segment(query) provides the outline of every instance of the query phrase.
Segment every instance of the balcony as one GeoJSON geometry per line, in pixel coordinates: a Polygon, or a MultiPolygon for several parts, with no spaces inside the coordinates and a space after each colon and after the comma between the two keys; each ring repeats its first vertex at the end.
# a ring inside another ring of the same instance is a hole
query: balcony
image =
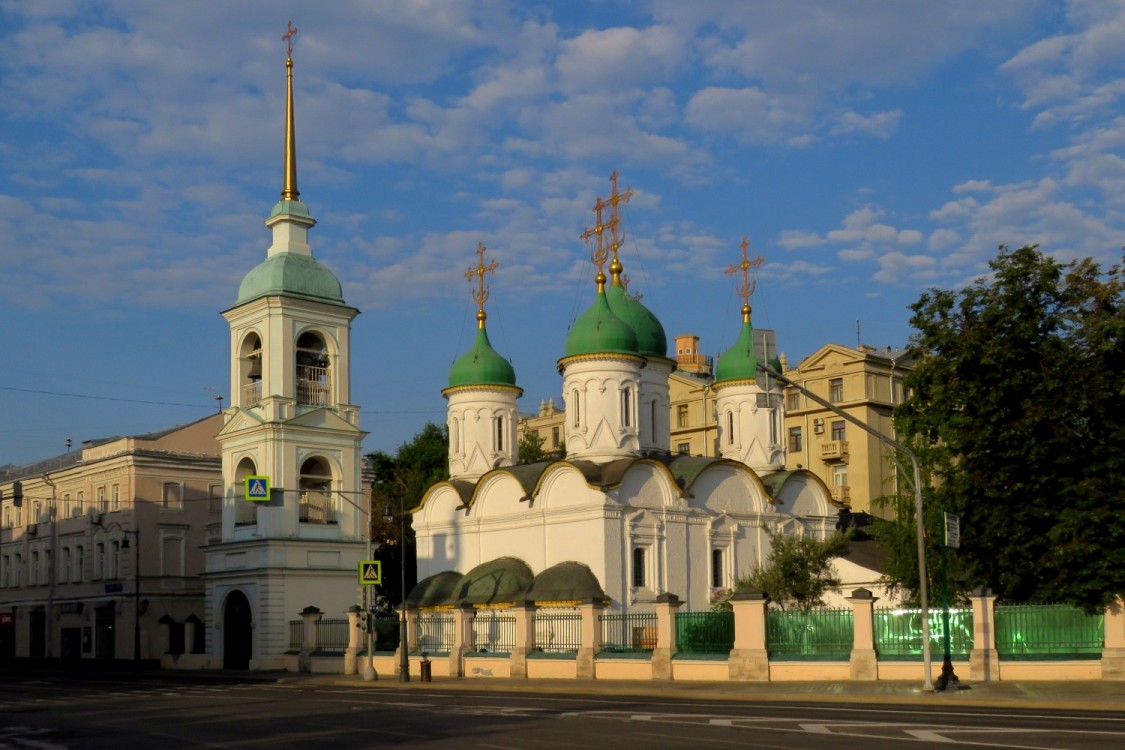
{"type": "Polygon", "coordinates": [[[328,367],[298,365],[296,369],[297,402],[301,405],[324,406],[330,405],[329,398],[330,385],[328,367]]]}
{"type": "Polygon", "coordinates": [[[844,461],[848,456],[849,452],[849,445],[847,441],[840,440],[823,443],[821,446],[820,455],[821,459],[826,462],[844,461]]]}
{"type": "Polygon", "coordinates": [[[262,380],[256,380],[242,385],[242,395],[241,406],[244,408],[251,408],[260,404],[262,393],[262,380]]]}
{"type": "Polygon", "coordinates": [[[850,503],[850,486],[832,486],[830,489],[833,501],[846,504],[850,503]]]}
{"type": "Polygon", "coordinates": [[[331,496],[325,492],[317,491],[303,491],[300,495],[299,520],[303,523],[326,524],[336,524],[338,520],[336,507],[331,496]]]}

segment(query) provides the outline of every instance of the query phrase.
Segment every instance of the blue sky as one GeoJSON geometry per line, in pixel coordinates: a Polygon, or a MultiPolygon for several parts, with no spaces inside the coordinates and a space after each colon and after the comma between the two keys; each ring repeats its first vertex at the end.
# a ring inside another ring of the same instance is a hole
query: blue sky
{"type": "Polygon", "coordinates": [[[624,211],[626,274],[671,335],[697,333],[704,353],[717,355],[736,340],[739,304],[727,269],[744,234],[765,258],[753,300],[755,326],[776,329],[779,346],[792,363],[830,342],[866,344],[901,347],[911,336],[908,307],[929,287],[956,288],[983,274],[998,245],[1040,244],[1053,256],[1115,262],[1125,241],[1125,3],[1119,1],[721,2],[668,0],[547,3],[405,1],[137,3],[0,0],[0,312],[6,345],[0,363],[0,465],[44,459],[86,439],[154,430],[204,417],[229,390],[227,326],[218,313],[234,304],[241,277],[265,256],[270,232],[262,225],[281,188],[286,20],[293,23],[300,195],[319,222],[312,234],[313,252],[343,280],[346,301],[363,311],[353,325],[353,401],[362,406],[367,449],[393,450],[429,420],[443,422],[448,367],[472,342],[475,309],[464,274],[480,241],[500,267],[491,281],[488,328],[494,347],[514,362],[526,412],[562,390],[556,367],[570,322],[592,301],[594,271],[580,236],[614,168],[635,195],[624,211]]]}

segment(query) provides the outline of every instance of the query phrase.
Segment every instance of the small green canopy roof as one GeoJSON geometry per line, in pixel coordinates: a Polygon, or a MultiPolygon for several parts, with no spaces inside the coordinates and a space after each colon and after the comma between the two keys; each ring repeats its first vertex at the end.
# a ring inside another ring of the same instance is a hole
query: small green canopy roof
{"type": "Polygon", "coordinates": [[[611,310],[604,291],[599,291],[593,304],[576,321],[567,337],[565,347],[565,357],[586,354],[638,354],[637,337],[632,327],[615,315],[611,310]]]}
{"type": "Polygon", "coordinates": [[[658,318],[640,302],[628,294],[623,286],[613,285],[606,293],[610,311],[633,329],[637,340],[637,349],[640,354],[650,356],[667,357],[667,337],[663,327],[658,318]]]}
{"type": "Polygon", "coordinates": [[[446,571],[426,578],[419,582],[411,591],[406,599],[407,608],[415,608],[437,606],[447,604],[462,578],[461,574],[454,571],[446,571]]]}
{"type": "Polygon", "coordinates": [[[516,386],[516,378],[514,369],[510,363],[492,348],[485,327],[478,327],[476,339],[468,352],[455,361],[450,370],[448,383],[450,388],[473,385],[493,385],[516,386]]]}
{"type": "Polygon", "coordinates": [[[457,585],[450,602],[454,604],[463,604],[484,605],[498,603],[524,601],[524,594],[534,577],[528,565],[520,559],[511,557],[502,557],[481,564],[465,574],[457,585]]]}
{"type": "Polygon", "coordinates": [[[555,565],[543,571],[536,577],[526,593],[525,599],[534,602],[565,602],[597,600],[606,600],[607,598],[598,580],[589,567],[581,563],[569,561],[555,565]]]}
{"type": "Polygon", "coordinates": [[[757,379],[758,360],[754,353],[753,338],[753,329],[747,317],[744,322],[738,339],[734,345],[720,356],[715,369],[715,384],[730,381],[746,379],[757,379]]]}

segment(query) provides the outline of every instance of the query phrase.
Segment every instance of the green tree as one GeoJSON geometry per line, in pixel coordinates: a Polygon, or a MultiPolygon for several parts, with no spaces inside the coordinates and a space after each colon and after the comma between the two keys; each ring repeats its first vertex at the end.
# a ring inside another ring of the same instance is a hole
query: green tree
{"type": "MultiPolygon", "coordinates": [[[[897,433],[918,453],[932,480],[926,494],[927,517],[940,505],[961,517],[961,545],[957,556],[968,586],[986,585],[1008,602],[1064,602],[1097,611],[1125,592],[1125,411],[1125,286],[1121,264],[1104,271],[1090,259],[1063,263],[1042,254],[1035,246],[1013,251],[1003,248],[990,264],[992,275],[958,291],[930,290],[911,307],[919,361],[904,383],[909,396],[894,414],[897,433]]],[[[940,527],[931,516],[927,527],[935,538],[940,527]]]]}
{"type": "Polygon", "coordinates": [[[771,550],[766,562],[757,564],[736,581],[735,590],[755,589],[766,595],[781,608],[794,607],[803,611],[824,605],[823,596],[829,592],[839,592],[841,582],[831,560],[847,554],[851,532],[835,532],[824,540],[766,529],[771,542],[771,550]]]}
{"type": "Polygon", "coordinates": [[[546,438],[540,436],[537,432],[528,430],[524,432],[518,446],[518,462],[521,464],[534,463],[546,460],[550,458],[551,454],[543,449],[546,438]]]}
{"type": "Polygon", "coordinates": [[[400,567],[405,564],[407,593],[414,586],[417,573],[415,540],[410,524],[410,510],[417,506],[426,490],[433,484],[448,478],[448,438],[445,428],[428,422],[412,440],[399,446],[394,456],[378,450],[366,456],[374,477],[371,490],[371,540],[380,545],[374,556],[383,562],[383,583],[379,592],[396,604],[402,600],[400,567]],[[399,541],[405,535],[405,550],[399,541]]]}

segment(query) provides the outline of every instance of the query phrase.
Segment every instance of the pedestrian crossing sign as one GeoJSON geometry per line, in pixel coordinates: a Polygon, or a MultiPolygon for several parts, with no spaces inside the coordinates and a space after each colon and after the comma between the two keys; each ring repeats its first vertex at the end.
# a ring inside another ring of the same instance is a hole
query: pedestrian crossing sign
{"type": "Polygon", "coordinates": [[[377,585],[381,584],[381,561],[375,560],[364,560],[359,563],[359,583],[362,585],[377,585]]]}
{"type": "Polygon", "coordinates": [[[251,502],[268,502],[270,499],[270,478],[267,476],[247,476],[244,481],[245,499],[251,502]]]}

